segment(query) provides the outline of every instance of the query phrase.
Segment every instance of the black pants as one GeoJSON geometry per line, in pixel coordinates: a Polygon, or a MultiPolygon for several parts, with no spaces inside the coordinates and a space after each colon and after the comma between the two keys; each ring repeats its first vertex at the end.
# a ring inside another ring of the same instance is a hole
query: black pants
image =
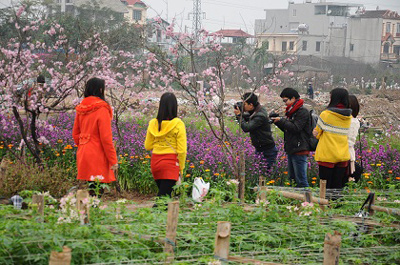
{"type": "Polygon", "coordinates": [[[326,189],[341,189],[343,188],[344,180],[347,174],[347,167],[338,167],[330,168],[319,165],[319,178],[327,181],[326,189]]]}
{"type": "Polygon", "coordinates": [[[173,190],[173,186],[175,186],[176,182],[175,180],[165,179],[164,179],[155,180],[159,190],[157,195],[158,197],[167,196],[171,197],[172,192],[173,190]]]}

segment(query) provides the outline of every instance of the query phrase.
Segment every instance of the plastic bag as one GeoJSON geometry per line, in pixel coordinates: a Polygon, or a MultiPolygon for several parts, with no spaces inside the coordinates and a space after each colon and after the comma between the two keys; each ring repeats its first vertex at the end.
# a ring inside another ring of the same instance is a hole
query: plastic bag
{"type": "Polygon", "coordinates": [[[196,177],[194,180],[192,192],[192,199],[196,202],[202,202],[203,198],[207,195],[208,192],[210,187],[210,183],[207,183],[201,178],[196,177]]]}

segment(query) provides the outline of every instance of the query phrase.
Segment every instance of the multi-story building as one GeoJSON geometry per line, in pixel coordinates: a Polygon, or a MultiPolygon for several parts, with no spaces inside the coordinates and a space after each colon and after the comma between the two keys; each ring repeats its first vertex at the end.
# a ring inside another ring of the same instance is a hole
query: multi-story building
{"type": "Polygon", "coordinates": [[[139,0],[121,0],[122,3],[124,3],[129,12],[125,13],[125,17],[130,23],[142,26],[146,24],[147,18],[147,11],[148,7],[143,1],[139,0]]]}
{"type": "Polygon", "coordinates": [[[61,12],[64,12],[77,13],[80,8],[85,9],[89,8],[108,9],[117,13],[118,14],[123,14],[128,12],[127,8],[125,6],[121,1],[122,0],[55,0],[55,2],[56,6],[60,8],[61,12]]]}
{"type": "Polygon", "coordinates": [[[159,18],[161,21],[161,23],[152,18],[147,20],[147,28],[146,26],[147,34],[147,39],[149,43],[155,45],[161,49],[165,51],[169,51],[169,48],[173,46],[175,42],[174,38],[167,36],[165,32],[167,27],[171,25],[164,19],[159,18]]]}
{"type": "Polygon", "coordinates": [[[351,16],[361,9],[362,5],[338,3],[321,1],[314,3],[310,0],[306,0],[306,3],[299,3],[289,2],[288,9],[266,9],[266,19],[257,19],[255,22],[255,33],[258,41],[258,45],[261,46],[262,42],[268,42],[269,52],[277,54],[294,54],[304,55],[327,56],[330,51],[328,47],[330,34],[332,28],[346,28],[351,16]]]}

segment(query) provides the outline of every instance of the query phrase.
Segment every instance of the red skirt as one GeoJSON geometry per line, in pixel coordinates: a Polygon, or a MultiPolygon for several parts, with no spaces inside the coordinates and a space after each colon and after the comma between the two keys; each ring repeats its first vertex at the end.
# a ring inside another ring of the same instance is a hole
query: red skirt
{"type": "Polygon", "coordinates": [[[179,177],[179,173],[180,169],[179,164],[177,157],[177,154],[152,154],[151,159],[151,170],[154,180],[165,179],[178,181],[179,177]]]}

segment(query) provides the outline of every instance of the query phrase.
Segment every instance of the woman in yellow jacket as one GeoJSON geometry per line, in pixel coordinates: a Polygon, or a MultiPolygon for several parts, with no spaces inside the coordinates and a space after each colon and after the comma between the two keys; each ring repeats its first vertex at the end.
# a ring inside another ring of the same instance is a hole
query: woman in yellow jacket
{"type": "Polygon", "coordinates": [[[159,190],[157,196],[171,196],[172,191],[174,186],[178,180],[185,167],[187,148],[187,142],[185,125],[181,119],[177,118],[177,111],[178,107],[177,100],[174,94],[168,92],[163,94],[160,100],[157,118],[150,120],[145,141],[145,150],[152,150],[151,163],[151,170],[159,190]]]}
{"type": "Polygon", "coordinates": [[[346,171],[350,157],[348,141],[348,134],[351,122],[351,115],[352,111],[349,107],[349,95],[347,90],[343,88],[336,88],[331,91],[330,102],[326,110],[322,112],[313,133],[319,141],[315,153],[315,159],[319,165],[319,178],[327,180],[327,189],[339,189],[343,188],[343,180],[346,176],[346,171]]]}

